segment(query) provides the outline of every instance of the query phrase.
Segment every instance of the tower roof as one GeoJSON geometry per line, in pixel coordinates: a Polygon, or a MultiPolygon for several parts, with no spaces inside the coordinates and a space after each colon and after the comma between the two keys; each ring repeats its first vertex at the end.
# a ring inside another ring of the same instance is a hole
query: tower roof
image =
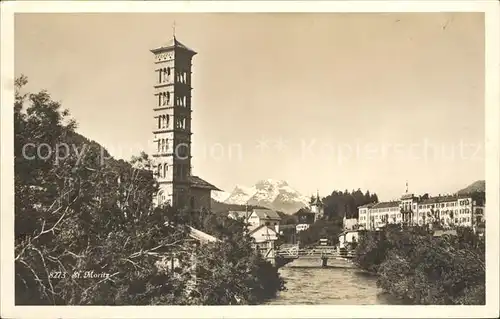
{"type": "Polygon", "coordinates": [[[319,191],[317,191],[317,194],[315,199],[314,199],[312,204],[316,206],[320,206],[322,205],[321,200],[319,195],[319,191]]]}
{"type": "Polygon", "coordinates": [[[194,55],[198,53],[183,44],[177,40],[174,36],[170,41],[164,44],[158,48],[151,50],[152,53],[155,53],[163,51],[169,51],[177,49],[181,49],[189,52],[194,55]]]}
{"type": "Polygon", "coordinates": [[[207,189],[217,191],[221,191],[220,189],[204,180],[197,176],[189,176],[188,179],[189,182],[191,187],[194,188],[203,189],[207,189]]]}

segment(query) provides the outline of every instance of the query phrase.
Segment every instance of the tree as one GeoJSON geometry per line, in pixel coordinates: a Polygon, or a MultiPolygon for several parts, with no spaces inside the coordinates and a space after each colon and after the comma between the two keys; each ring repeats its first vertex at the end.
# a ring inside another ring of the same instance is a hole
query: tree
{"type": "Polygon", "coordinates": [[[175,302],[177,292],[183,289],[182,281],[172,280],[168,274],[160,273],[155,265],[161,254],[166,254],[182,248],[180,244],[186,236],[184,230],[163,227],[165,213],[160,209],[152,210],[152,197],[156,186],[150,171],[135,168],[126,162],[109,159],[106,151],[97,144],[88,140],[74,132],[75,122],[68,118],[69,113],[61,109],[59,103],[53,101],[45,90],[36,94],[21,94],[20,90],[27,80],[23,77],[16,81],[15,122],[15,239],[16,303],[21,304],[149,304],[153,301],[152,296],[162,296],[158,302],[175,302]],[[90,272],[101,277],[91,279],[90,272]],[[45,144],[46,153],[39,152],[45,144]]]}
{"type": "Polygon", "coordinates": [[[448,235],[436,238],[425,227],[406,227],[402,232],[394,224],[380,232],[365,232],[361,235],[355,262],[363,269],[378,273],[377,285],[382,289],[409,304],[484,304],[485,299],[484,290],[485,282],[484,241],[467,228],[460,229],[455,236],[448,235]]]}
{"type": "MultiPolygon", "coordinates": [[[[75,132],[76,122],[70,118],[68,113],[44,91],[34,94],[20,93],[28,79],[22,77],[16,80],[16,98],[14,108],[15,202],[15,282],[16,304],[24,305],[31,304],[88,304],[103,305],[198,304],[230,301],[222,297],[218,299],[190,296],[186,292],[192,291],[193,276],[200,272],[200,266],[212,273],[229,272],[263,285],[268,296],[279,290],[280,279],[275,269],[266,264],[254,254],[242,258],[249,250],[236,251],[248,245],[248,238],[241,237],[241,227],[226,221],[221,225],[212,222],[214,232],[227,233],[226,240],[217,244],[196,248],[188,238],[188,222],[198,222],[199,216],[193,216],[168,206],[153,208],[152,198],[157,192],[157,186],[151,170],[151,163],[146,154],[142,153],[130,162],[113,160],[105,149],[75,132]],[[199,262],[197,267],[192,267],[193,261],[206,255],[211,256],[212,263],[199,262]],[[168,269],[164,262],[174,257],[178,263],[176,267],[168,269]],[[215,261],[220,251],[225,251],[227,259],[221,264],[215,261]],[[240,236],[229,240],[233,231],[240,236]],[[243,269],[238,262],[246,265],[243,269]]],[[[260,286],[250,289],[249,295],[241,294],[244,282],[235,280],[231,285],[221,281],[203,288],[203,292],[211,296],[223,291],[231,295],[241,295],[251,302],[260,300],[255,294],[260,286]]]]}
{"type": "Polygon", "coordinates": [[[333,221],[319,220],[309,227],[309,228],[298,233],[299,240],[301,245],[305,247],[318,244],[319,240],[325,238],[329,240],[332,245],[338,244],[338,236],[342,231],[342,226],[341,221],[333,221]]]}
{"type": "Polygon", "coordinates": [[[275,296],[278,291],[284,289],[284,282],[277,270],[267,261],[262,258],[252,246],[254,240],[247,234],[244,221],[231,219],[224,216],[219,216],[212,214],[206,217],[202,223],[202,230],[211,234],[223,241],[196,248],[194,255],[197,261],[196,268],[196,287],[191,296],[194,304],[209,304],[213,305],[232,304],[257,304],[275,296]]]}

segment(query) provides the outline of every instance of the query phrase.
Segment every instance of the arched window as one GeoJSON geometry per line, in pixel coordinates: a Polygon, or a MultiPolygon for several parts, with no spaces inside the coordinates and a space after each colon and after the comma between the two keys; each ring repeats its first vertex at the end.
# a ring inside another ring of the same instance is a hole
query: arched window
{"type": "Polygon", "coordinates": [[[167,76],[170,76],[171,72],[171,70],[169,66],[167,69],[167,76]]]}
{"type": "Polygon", "coordinates": [[[162,124],[162,117],[160,116],[158,116],[158,128],[161,128],[162,124]]]}
{"type": "Polygon", "coordinates": [[[167,177],[168,165],[166,164],[164,164],[163,171],[163,176],[166,177],[167,177]]]}
{"type": "Polygon", "coordinates": [[[167,99],[166,104],[169,105],[170,103],[170,92],[166,92],[166,101],[167,99]]]}
{"type": "Polygon", "coordinates": [[[162,100],[163,98],[162,105],[166,105],[167,103],[166,93],[164,91],[162,94],[162,100]]]}
{"type": "Polygon", "coordinates": [[[161,177],[162,169],[162,165],[160,164],[158,164],[158,170],[157,174],[158,172],[158,177],[161,177]]]}
{"type": "Polygon", "coordinates": [[[159,138],[157,142],[158,146],[157,144],[157,150],[159,154],[161,150],[161,141],[159,138]]]}
{"type": "Polygon", "coordinates": [[[166,118],[166,127],[169,127],[170,117],[167,113],[166,118]]]}
{"type": "Polygon", "coordinates": [[[165,141],[165,150],[167,153],[168,149],[168,145],[169,147],[168,142],[169,142],[168,139],[168,137],[165,141]]]}
{"type": "Polygon", "coordinates": [[[162,94],[160,94],[162,93],[158,94],[158,105],[161,106],[162,104],[162,94]]]}

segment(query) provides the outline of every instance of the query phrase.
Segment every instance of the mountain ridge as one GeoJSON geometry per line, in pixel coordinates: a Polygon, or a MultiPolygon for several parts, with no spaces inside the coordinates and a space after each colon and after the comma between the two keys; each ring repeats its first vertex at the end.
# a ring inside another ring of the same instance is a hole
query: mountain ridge
{"type": "Polygon", "coordinates": [[[257,181],[252,187],[245,186],[237,184],[232,192],[212,192],[212,199],[221,203],[235,205],[245,205],[265,207],[271,209],[283,212],[287,214],[293,214],[301,208],[308,206],[310,198],[303,195],[283,180],[265,179],[257,181]]]}
{"type": "Polygon", "coordinates": [[[470,184],[464,188],[458,191],[457,192],[458,195],[462,195],[474,193],[479,192],[485,192],[485,186],[486,188],[485,181],[486,180],[478,180],[470,184]]]}

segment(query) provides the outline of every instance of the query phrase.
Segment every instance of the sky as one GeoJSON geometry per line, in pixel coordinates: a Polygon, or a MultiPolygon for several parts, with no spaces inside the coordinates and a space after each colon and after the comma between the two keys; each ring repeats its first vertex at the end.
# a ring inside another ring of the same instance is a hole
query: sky
{"type": "Polygon", "coordinates": [[[106,147],[114,157],[126,159],[152,147],[153,109],[156,101],[153,95],[155,76],[151,50],[172,39],[174,20],[176,39],[199,53],[193,58],[192,81],[192,137],[193,173],[229,192],[238,184],[250,186],[262,179],[286,180],[290,185],[306,195],[318,192],[325,197],[334,190],[359,189],[377,193],[382,201],[395,199],[405,192],[407,181],[409,192],[439,194],[455,192],[476,180],[485,178],[484,145],[485,140],[484,79],[484,16],[480,13],[292,13],[255,14],[251,13],[134,13],[66,14],[17,14],[15,20],[15,74],[25,74],[30,81],[26,89],[32,92],[45,89],[78,121],[78,132],[106,147]]]}

